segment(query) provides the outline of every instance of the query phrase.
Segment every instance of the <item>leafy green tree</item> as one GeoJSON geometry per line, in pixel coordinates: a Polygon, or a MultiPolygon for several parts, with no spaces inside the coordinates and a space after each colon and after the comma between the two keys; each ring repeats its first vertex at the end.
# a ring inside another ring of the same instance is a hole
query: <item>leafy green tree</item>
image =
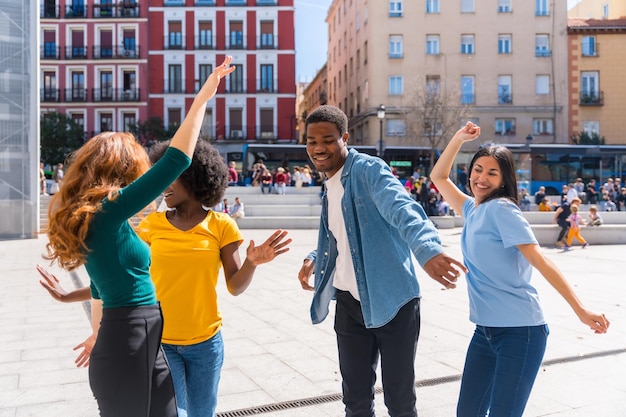
{"type": "Polygon", "coordinates": [[[63,163],[68,155],[80,147],[84,142],[84,132],[82,127],[68,116],[63,113],[55,112],[50,112],[42,115],[40,122],[40,134],[41,160],[52,165],[59,163],[63,163]]]}
{"type": "Polygon", "coordinates": [[[595,132],[590,133],[585,131],[582,131],[573,135],[572,135],[571,139],[574,144],[581,145],[605,145],[605,136],[600,136],[595,132]]]}
{"type": "Polygon", "coordinates": [[[156,142],[167,140],[173,137],[178,127],[177,125],[172,125],[166,128],[161,118],[157,116],[148,118],[145,122],[139,122],[134,126],[128,128],[144,146],[149,146],[156,142]]]}

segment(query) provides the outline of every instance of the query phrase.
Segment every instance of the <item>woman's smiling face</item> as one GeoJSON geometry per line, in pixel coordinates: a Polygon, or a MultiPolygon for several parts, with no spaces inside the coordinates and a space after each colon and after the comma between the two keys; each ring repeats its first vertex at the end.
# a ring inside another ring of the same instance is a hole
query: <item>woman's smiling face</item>
{"type": "Polygon", "coordinates": [[[473,194],[476,199],[477,203],[481,202],[495,191],[503,185],[503,176],[499,165],[496,159],[491,156],[482,156],[475,161],[470,173],[470,187],[473,194]]]}

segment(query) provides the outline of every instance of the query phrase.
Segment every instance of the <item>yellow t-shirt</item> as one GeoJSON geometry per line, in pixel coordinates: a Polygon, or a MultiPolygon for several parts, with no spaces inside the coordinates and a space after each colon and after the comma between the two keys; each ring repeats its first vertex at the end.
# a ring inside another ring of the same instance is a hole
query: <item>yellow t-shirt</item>
{"type": "Polygon", "coordinates": [[[216,334],[221,327],[222,319],[218,306],[216,286],[221,265],[220,249],[234,242],[242,243],[242,236],[235,221],[226,214],[209,211],[204,221],[187,231],[183,231],[175,227],[167,220],[165,212],[152,213],[142,220],[138,227],[138,234],[151,248],[151,262],[150,273],[156,288],[156,295],[161,304],[164,318],[163,343],[181,345],[190,345],[200,343],[209,339],[216,334]]]}

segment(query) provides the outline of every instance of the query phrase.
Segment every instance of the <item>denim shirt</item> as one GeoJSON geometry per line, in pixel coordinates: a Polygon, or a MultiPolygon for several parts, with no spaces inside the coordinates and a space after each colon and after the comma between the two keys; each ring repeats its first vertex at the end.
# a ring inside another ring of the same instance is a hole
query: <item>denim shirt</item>
{"type": "MultiPolygon", "coordinates": [[[[348,237],[365,325],[369,329],[383,326],[393,319],[401,307],[411,300],[420,297],[420,290],[411,256],[411,251],[422,267],[432,258],[443,251],[437,231],[419,204],[411,198],[402,185],[383,161],[350,149],[341,174],[341,180],[344,190],[341,206],[348,237]]],[[[333,277],[338,253],[336,241],[329,228],[328,221],[328,204],[325,192],[323,198],[317,249],[306,256],[315,262],[314,294],[311,309],[311,317],[314,324],[322,322],[328,314],[330,302],[334,297],[333,277]]]]}

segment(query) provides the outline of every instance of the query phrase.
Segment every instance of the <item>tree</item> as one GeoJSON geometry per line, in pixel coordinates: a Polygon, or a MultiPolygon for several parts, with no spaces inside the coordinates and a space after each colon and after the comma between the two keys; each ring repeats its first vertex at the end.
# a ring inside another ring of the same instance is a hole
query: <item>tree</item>
{"type": "Polygon", "coordinates": [[[595,132],[590,132],[582,131],[573,135],[572,135],[571,139],[574,144],[581,145],[605,145],[605,136],[600,136],[595,132]]]}
{"type": "Polygon", "coordinates": [[[84,142],[84,132],[82,126],[63,113],[53,112],[42,114],[40,121],[40,136],[41,158],[44,162],[52,164],[63,163],[68,155],[80,147],[84,142]]]}
{"type": "Polygon", "coordinates": [[[461,92],[459,88],[447,87],[445,83],[441,83],[439,78],[427,78],[417,77],[408,91],[408,99],[406,103],[409,136],[417,146],[430,146],[430,162],[429,171],[433,167],[437,150],[443,149],[454,134],[460,127],[462,120],[468,114],[468,106],[461,104],[461,92]]]}
{"type": "Polygon", "coordinates": [[[139,122],[134,126],[129,126],[129,130],[137,137],[138,141],[145,146],[149,146],[156,142],[167,140],[173,137],[178,127],[177,125],[172,125],[167,128],[164,127],[163,120],[157,116],[149,117],[145,122],[139,122]]]}

